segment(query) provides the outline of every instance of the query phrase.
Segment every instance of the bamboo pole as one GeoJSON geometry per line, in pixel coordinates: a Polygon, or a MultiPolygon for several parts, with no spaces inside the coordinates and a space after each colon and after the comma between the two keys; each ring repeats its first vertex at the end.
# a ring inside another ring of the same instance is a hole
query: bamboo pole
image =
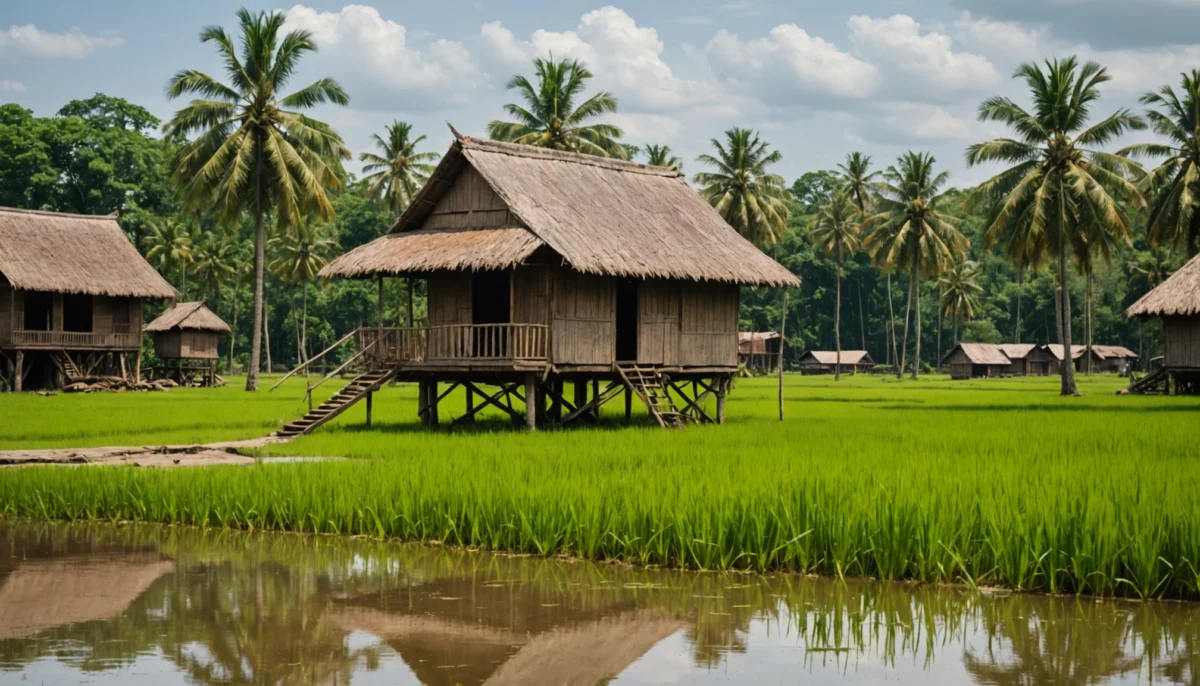
{"type": "Polygon", "coordinates": [[[786,316],[788,294],[786,286],[783,293],[783,305],[781,313],[780,335],[780,339],[778,363],[778,390],[779,420],[783,422],[785,417],[784,406],[784,393],[783,356],[786,337],[785,338],[786,316]]]}

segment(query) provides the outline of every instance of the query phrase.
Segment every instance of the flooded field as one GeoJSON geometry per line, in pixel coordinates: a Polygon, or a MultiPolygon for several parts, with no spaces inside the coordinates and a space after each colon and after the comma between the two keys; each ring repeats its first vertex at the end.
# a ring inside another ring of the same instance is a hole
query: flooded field
{"type": "Polygon", "coordinates": [[[149,526],[75,525],[0,521],[0,684],[442,684],[884,683],[960,684],[1123,683],[1194,683],[1200,658],[1200,604],[1110,601],[1023,595],[976,595],[962,588],[851,582],[793,576],[689,573],[505,556],[340,538],[246,533],[149,526]]]}

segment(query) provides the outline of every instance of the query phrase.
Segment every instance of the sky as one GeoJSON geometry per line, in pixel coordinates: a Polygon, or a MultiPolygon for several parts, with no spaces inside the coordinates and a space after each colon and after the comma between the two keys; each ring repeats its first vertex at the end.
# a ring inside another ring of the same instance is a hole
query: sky
{"type": "MultiPolygon", "coordinates": [[[[990,95],[1006,95],[1028,105],[1027,93],[1011,74],[1023,62],[1073,55],[1103,63],[1113,76],[1094,114],[1102,117],[1121,107],[1138,109],[1137,96],[1166,84],[1178,86],[1180,72],[1200,67],[1200,0],[845,0],[841,2],[750,0],[641,1],[443,0],[352,4],[311,0],[305,4],[246,4],[250,9],[285,12],[287,27],[311,30],[321,51],[303,62],[291,85],[296,89],[326,75],[340,81],[352,97],[349,107],[323,107],[314,114],[335,127],[355,154],[373,149],[372,136],[397,119],[428,137],[423,148],[443,153],[452,141],[446,123],[469,135],[483,136],[488,121],[505,117],[501,106],[518,98],[504,87],[513,74],[531,75],[533,57],[577,58],[595,73],[591,90],[609,90],[619,101],[619,113],[606,117],[625,131],[624,142],[667,144],[682,158],[687,174],[703,169],[695,159],[731,126],[755,128],[784,158],[774,169],[790,181],[807,171],[833,168],[855,149],[870,155],[881,167],[909,149],[932,152],[960,188],[980,182],[998,170],[965,165],[965,147],[1007,133],[1001,126],[976,120],[978,105],[990,95]]],[[[48,117],[68,101],[101,92],[143,105],[165,121],[183,103],[165,98],[165,82],[180,68],[222,75],[215,50],[199,41],[199,30],[213,23],[234,31],[239,2],[46,0],[19,3],[7,0],[0,15],[0,103],[12,101],[48,117]]]]}

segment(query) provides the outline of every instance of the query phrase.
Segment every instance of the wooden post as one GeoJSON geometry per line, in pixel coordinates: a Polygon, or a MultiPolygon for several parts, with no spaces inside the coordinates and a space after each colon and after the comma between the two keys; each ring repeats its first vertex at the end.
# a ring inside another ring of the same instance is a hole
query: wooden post
{"type": "Polygon", "coordinates": [[[721,424],[725,423],[726,405],[726,396],[729,383],[727,377],[715,379],[714,383],[716,387],[716,423],[721,424]]]}
{"type": "Polygon", "coordinates": [[[573,384],[573,398],[575,407],[579,408],[583,406],[587,403],[587,386],[585,381],[575,381],[573,384]]]}
{"type": "Polygon", "coordinates": [[[526,423],[526,427],[528,431],[536,431],[536,417],[538,405],[537,396],[537,378],[535,374],[527,374],[525,378],[526,423]]]}
{"type": "MultiPolygon", "coordinates": [[[[593,400],[597,399],[600,395],[599,382],[597,379],[592,379],[592,392],[591,396],[593,400]]],[[[597,404],[592,413],[594,420],[598,422],[600,418],[600,413],[601,405],[597,404]]]]}
{"type": "Polygon", "coordinates": [[[373,410],[373,392],[368,392],[365,399],[366,403],[366,424],[367,428],[372,428],[373,410]]]}
{"type": "Polygon", "coordinates": [[[429,418],[429,422],[431,426],[437,426],[439,422],[439,415],[438,411],[439,399],[438,383],[436,380],[428,382],[427,398],[430,405],[428,414],[429,418]]]}
{"type": "Polygon", "coordinates": [[[561,398],[564,392],[564,381],[556,379],[550,382],[553,393],[550,400],[549,421],[556,424],[561,422],[563,415],[563,406],[559,399],[561,398]]]}
{"type": "Polygon", "coordinates": [[[427,385],[425,381],[418,381],[418,414],[419,420],[422,425],[428,425],[427,412],[426,406],[428,401],[427,385]]]}
{"type": "Polygon", "coordinates": [[[22,350],[17,350],[15,354],[15,373],[13,379],[13,387],[16,392],[23,392],[24,354],[22,350]]]}
{"type": "Polygon", "coordinates": [[[632,404],[633,394],[631,389],[627,386],[624,391],[624,413],[626,421],[632,420],[632,404]]]}
{"type": "Polygon", "coordinates": [[[378,278],[377,313],[377,336],[375,346],[375,351],[376,356],[381,356],[383,343],[382,339],[383,317],[383,277],[381,274],[378,278]]]}
{"type": "Polygon", "coordinates": [[[135,382],[141,382],[142,349],[139,347],[135,363],[135,382]]]}
{"type": "Polygon", "coordinates": [[[0,357],[4,357],[5,367],[5,371],[6,390],[12,391],[14,388],[12,380],[13,378],[13,362],[5,355],[0,355],[0,357]]]}
{"type": "Polygon", "coordinates": [[[464,416],[464,421],[473,423],[475,422],[474,403],[474,392],[470,386],[465,386],[466,399],[465,404],[466,413],[464,416]]]}
{"type": "Polygon", "coordinates": [[[786,313],[788,297],[788,292],[785,286],[783,293],[783,304],[781,313],[780,336],[778,363],[778,388],[779,420],[784,422],[784,394],[783,357],[785,337],[786,317],[786,313]]]}

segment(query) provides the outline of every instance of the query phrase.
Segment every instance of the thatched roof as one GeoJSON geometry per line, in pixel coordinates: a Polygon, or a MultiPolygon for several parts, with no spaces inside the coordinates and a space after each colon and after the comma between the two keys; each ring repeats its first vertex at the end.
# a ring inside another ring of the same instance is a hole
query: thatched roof
{"type": "Polygon", "coordinates": [[[199,331],[223,333],[232,333],[229,325],[207,307],[203,301],[198,302],[178,303],[169,308],[153,321],[144,327],[145,332],[164,332],[173,330],[190,331],[199,331]]]}
{"type": "Polygon", "coordinates": [[[1103,357],[1110,358],[1128,358],[1135,359],[1139,357],[1137,353],[1124,346],[1102,345],[1093,345],[1093,350],[1098,351],[1103,357]]]}
{"type": "Polygon", "coordinates": [[[978,343],[959,343],[947,354],[944,360],[949,358],[957,350],[962,350],[973,364],[992,365],[1009,365],[1011,361],[1004,351],[1001,345],[978,343]]]}
{"type": "MultiPolygon", "coordinates": [[[[841,353],[841,365],[860,364],[875,364],[867,351],[859,350],[843,350],[841,353]]],[[[805,359],[810,357],[818,363],[822,365],[834,365],[838,364],[837,359],[838,355],[837,351],[824,351],[810,350],[803,354],[800,359],[802,364],[805,359]]]]}
{"type": "Polygon", "coordinates": [[[998,344],[1001,351],[1011,360],[1023,359],[1029,356],[1034,350],[1041,348],[1036,344],[998,344]]]}
{"type": "Polygon", "coordinates": [[[766,332],[739,332],[739,354],[765,354],[768,352],[767,347],[767,341],[776,340],[780,338],[780,334],[772,331],[766,332]]]}
{"type": "MultiPolygon", "coordinates": [[[[1064,359],[1064,347],[1060,344],[1048,344],[1042,347],[1049,352],[1056,360],[1061,361],[1064,359]]],[[[1082,345],[1072,345],[1072,360],[1082,355],[1086,347],[1082,345]]]]}
{"type": "Polygon", "coordinates": [[[1200,255],[1197,255],[1163,282],[1141,298],[1126,310],[1126,316],[1131,317],[1190,316],[1200,315],[1200,255]]]}
{"type": "Polygon", "coordinates": [[[396,273],[451,269],[505,268],[529,255],[542,243],[580,272],[640,278],[664,278],[760,285],[799,285],[799,279],[736,233],[687,183],[678,171],[617,160],[459,136],[422,189],[388,235],[333,261],[320,272],[324,278],[364,277],[376,273],[396,273]],[[503,202],[508,212],[529,235],[499,233],[494,229],[455,232],[453,238],[444,237],[451,231],[420,231],[439,200],[468,166],[474,169],[503,202]],[[412,232],[418,234],[398,243],[393,236],[412,232]],[[411,250],[424,255],[415,261],[405,253],[411,250]],[[477,240],[483,247],[467,247],[477,240]]]}
{"type": "Polygon", "coordinates": [[[0,272],[13,287],[24,290],[87,294],[103,296],[152,298],[173,298],[177,293],[136,250],[117,223],[115,214],[106,216],[82,215],[0,208],[0,272]]]}

